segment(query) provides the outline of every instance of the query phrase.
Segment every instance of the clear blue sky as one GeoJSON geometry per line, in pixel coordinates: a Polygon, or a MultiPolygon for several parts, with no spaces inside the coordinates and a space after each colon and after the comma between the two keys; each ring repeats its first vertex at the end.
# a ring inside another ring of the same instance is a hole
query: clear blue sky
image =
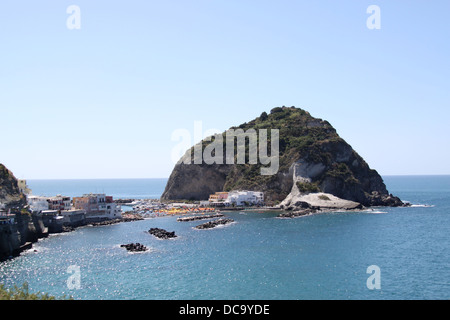
{"type": "Polygon", "coordinates": [[[1,139],[0,160],[20,178],[139,178],[168,177],[173,167],[171,152],[178,142],[171,141],[172,131],[184,128],[193,132],[194,121],[203,121],[203,127],[223,130],[250,120],[275,107],[284,105],[302,107],[314,116],[328,120],[368,163],[382,174],[450,174],[450,107],[450,1],[363,0],[295,1],[236,0],[96,1],[88,0],[18,1],[0,2],[0,123],[1,139]],[[74,4],[81,8],[81,30],[70,30],[66,27],[67,7],[74,4]],[[381,8],[381,30],[368,30],[366,8],[373,3],[381,8]]]}

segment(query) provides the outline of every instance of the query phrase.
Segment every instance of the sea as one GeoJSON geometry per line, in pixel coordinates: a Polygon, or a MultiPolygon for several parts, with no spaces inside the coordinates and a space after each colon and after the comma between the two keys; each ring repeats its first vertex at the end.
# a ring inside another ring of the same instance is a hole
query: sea
{"type": "MultiPolygon", "coordinates": [[[[259,211],[236,211],[225,214],[236,222],[209,230],[193,229],[203,221],[179,222],[172,216],[152,218],[107,226],[81,227],[72,232],[52,235],[33,244],[33,248],[10,260],[0,263],[0,282],[7,287],[28,283],[30,292],[44,292],[57,297],[66,296],[85,300],[143,300],[147,299],[170,300],[200,299],[243,300],[323,300],[327,299],[376,300],[394,299],[409,300],[450,299],[450,176],[384,176],[384,180],[390,192],[411,203],[412,207],[396,208],[377,207],[357,212],[336,211],[289,219],[277,218],[277,212],[259,211]],[[174,231],[179,236],[169,240],[156,239],[146,231],[153,227],[174,231]],[[149,248],[147,252],[129,253],[119,245],[138,241],[149,248]]],[[[34,194],[78,196],[87,193],[105,193],[116,198],[159,198],[168,179],[105,180],[32,180],[27,181],[34,194]]]]}

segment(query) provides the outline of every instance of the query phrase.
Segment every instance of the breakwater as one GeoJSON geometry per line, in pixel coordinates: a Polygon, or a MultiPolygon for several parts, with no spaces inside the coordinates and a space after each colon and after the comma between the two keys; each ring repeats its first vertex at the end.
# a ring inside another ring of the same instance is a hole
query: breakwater
{"type": "Polygon", "coordinates": [[[220,225],[225,225],[234,222],[234,220],[232,219],[218,219],[216,220],[207,222],[203,224],[199,225],[194,228],[199,229],[209,229],[214,228],[220,225]]]}
{"type": "Polygon", "coordinates": [[[225,216],[221,213],[216,213],[218,214],[207,215],[197,216],[193,216],[177,218],[177,221],[180,222],[187,222],[192,221],[209,219],[214,218],[221,217],[225,216]]]}

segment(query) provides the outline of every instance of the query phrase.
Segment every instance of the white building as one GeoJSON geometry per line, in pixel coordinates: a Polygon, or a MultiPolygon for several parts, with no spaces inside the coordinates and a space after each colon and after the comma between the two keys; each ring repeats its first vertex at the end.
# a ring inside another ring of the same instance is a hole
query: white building
{"type": "Polygon", "coordinates": [[[251,191],[232,191],[228,193],[228,196],[224,203],[229,205],[233,204],[238,206],[247,205],[247,204],[252,205],[260,204],[261,206],[264,202],[264,194],[263,192],[251,191]]]}
{"type": "Polygon", "coordinates": [[[47,197],[37,196],[28,196],[27,199],[28,204],[32,212],[39,212],[49,210],[49,206],[48,199],[47,197]]]}
{"type": "Polygon", "coordinates": [[[122,213],[121,206],[116,204],[117,203],[107,203],[99,205],[99,210],[104,212],[99,216],[107,217],[107,219],[113,219],[122,218],[122,213]]]}

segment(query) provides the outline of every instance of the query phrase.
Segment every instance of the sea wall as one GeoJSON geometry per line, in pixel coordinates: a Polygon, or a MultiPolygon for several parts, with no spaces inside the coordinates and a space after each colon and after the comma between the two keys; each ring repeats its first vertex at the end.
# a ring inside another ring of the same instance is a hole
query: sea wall
{"type": "Polygon", "coordinates": [[[22,213],[15,213],[15,223],[8,223],[0,225],[0,261],[4,260],[10,257],[19,255],[22,250],[29,248],[31,243],[37,242],[41,238],[46,237],[48,234],[47,230],[44,226],[41,217],[32,214],[22,213]]]}
{"type": "Polygon", "coordinates": [[[20,235],[16,227],[16,225],[12,224],[4,224],[0,226],[0,261],[4,260],[11,256],[17,255],[20,247],[20,235]]]}

